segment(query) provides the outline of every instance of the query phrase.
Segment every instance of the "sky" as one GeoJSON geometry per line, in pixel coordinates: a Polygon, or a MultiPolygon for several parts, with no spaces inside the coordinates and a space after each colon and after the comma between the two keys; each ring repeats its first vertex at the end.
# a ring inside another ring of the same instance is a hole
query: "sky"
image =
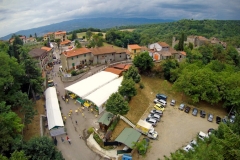
{"type": "Polygon", "coordinates": [[[165,19],[179,20],[180,19],[193,19],[197,20],[206,19],[231,20],[240,20],[240,0],[66,0],[68,1],[60,0],[0,0],[0,37],[19,31],[38,27],[73,19],[82,18],[95,18],[99,17],[122,18],[134,18],[165,19]]]}

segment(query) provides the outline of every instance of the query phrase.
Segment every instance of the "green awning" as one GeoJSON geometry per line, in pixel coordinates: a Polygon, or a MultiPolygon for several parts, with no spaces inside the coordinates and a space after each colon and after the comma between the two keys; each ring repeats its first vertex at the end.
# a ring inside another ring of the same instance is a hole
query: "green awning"
{"type": "Polygon", "coordinates": [[[125,128],[115,140],[115,141],[120,142],[124,144],[130,148],[133,149],[134,143],[135,142],[137,142],[141,135],[141,133],[132,128],[125,128]]]}
{"type": "Polygon", "coordinates": [[[102,116],[98,121],[98,122],[106,125],[107,127],[109,125],[112,119],[112,118],[114,115],[108,112],[105,112],[102,116]]]}
{"type": "Polygon", "coordinates": [[[79,97],[75,99],[77,100],[75,101],[77,101],[82,104],[84,104],[85,101],[83,100],[79,97]]]}

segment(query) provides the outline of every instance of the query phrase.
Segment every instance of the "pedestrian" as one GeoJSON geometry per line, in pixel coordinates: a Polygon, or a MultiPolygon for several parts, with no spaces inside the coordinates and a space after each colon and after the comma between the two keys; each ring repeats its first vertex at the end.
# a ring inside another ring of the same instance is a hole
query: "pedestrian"
{"type": "Polygon", "coordinates": [[[55,136],[54,139],[54,143],[57,147],[57,140],[55,136]]]}
{"type": "Polygon", "coordinates": [[[78,110],[75,110],[75,113],[78,114],[78,110]]]}
{"type": "Polygon", "coordinates": [[[66,103],[68,103],[68,99],[66,99],[66,103]]]}
{"type": "Polygon", "coordinates": [[[77,121],[78,120],[75,121],[76,125],[78,124],[77,121]]]}
{"type": "Polygon", "coordinates": [[[93,112],[93,109],[91,107],[91,112],[93,112]]]}
{"type": "Polygon", "coordinates": [[[84,117],[84,113],[82,113],[83,118],[84,117]]]}
{"type": "Polygon", "coordinates": [[[72,114],[72,109],[70,109],[70,113],[72,114]]]}
{"type": "Polygon", "coordinates": [[[79,133],[79,138],[82,139],[82,137],[79,133]]]}
{"type": "Polygon", "coordinates": [[[62,137],[61,136],[61,141],[64,142],[64,138],[62,137]]]}
{"type": "Polygon", "coordinates": [[[68,141],[71,146],[71,139],[69,137],[68,141]]]}

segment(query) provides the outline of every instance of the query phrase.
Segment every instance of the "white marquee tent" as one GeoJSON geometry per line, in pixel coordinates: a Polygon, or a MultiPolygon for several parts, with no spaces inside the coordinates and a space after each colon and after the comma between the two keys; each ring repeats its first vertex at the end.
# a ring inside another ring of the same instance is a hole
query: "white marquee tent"
{"type": "Polygon", "coordinates": [[[112,94],[118,91],[119,86],[120,86],[123,79],[123,77],[121,77],[119,78],[114,80],[105,85],[93,92],[84,98],[91,101],[97,106],[98,106],[99,112],[100,114],[103,110],[102,105],[107,101],[111,94],[112,94]]]}
{"type": "Polygon", "coordinates": [[[102,71],[100,72],[95,74],[74,84],[65,88],[65,90],[69,91],[75,94],[83,99],[84,98],[94,91],[108,83],[115,79],[116,79],[120,76],[118,75],[110,72],[102,71]]]}
{"type": "Polygon", "coordinates": [[[52,136],[60,135],[61,134],[65,133],[63,128],[64,126],[59,105],[57,96],[56,89],[55,87],[50,87],[45,90],[46,107],[48,123],[48,127],[52,136]],[[52,129],[52,134],[51,132],[52,129]]]}

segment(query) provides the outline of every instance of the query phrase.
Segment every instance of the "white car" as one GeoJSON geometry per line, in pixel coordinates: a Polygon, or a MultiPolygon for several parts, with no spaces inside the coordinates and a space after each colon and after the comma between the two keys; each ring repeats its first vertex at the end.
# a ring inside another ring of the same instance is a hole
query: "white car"
{"type": "Polygon", "coordinates": [[[148,118],[152,118],[155,119],[159,122],[161,117],[160,116],[160,115],[152,113],[151,112],[148,116],[148,118]]]}
{"type": "Polygon", "coordinates": [[[182,149],[187,152],[190,150],[193,150],[194,152],[194,148],[190,145],[189,144],[182,149]]]}
{"type": "Polygon", "coordinates": [[[154,103],[158,103],[164,106],[165,108],[167,104],[168,103],[164,100],[160,99],[160,100],[156,98],[155,100],[154,98],[154,103]]]}
{"type": "Polygon", "coordinates": [[[205,133],[201,131],[200,131],[198,135],[198,137],[202,140],[204,140],[204,138],[208,138],[208,135],[205,133]]]}

